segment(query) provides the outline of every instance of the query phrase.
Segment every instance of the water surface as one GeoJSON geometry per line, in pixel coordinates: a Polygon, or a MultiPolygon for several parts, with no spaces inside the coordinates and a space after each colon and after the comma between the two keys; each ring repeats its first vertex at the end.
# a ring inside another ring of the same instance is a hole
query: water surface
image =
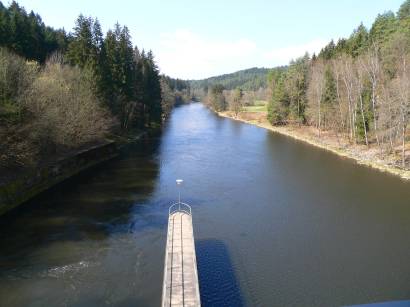
{"type": "Polygon", "coordinates": [[[352,161],[260,128],[216,116],[199,103],[176,108],[162,135],[127,147],[120,157],[69,180],[40,196],[0,219],[0,306],[160,306],[168,204],[176,199],[175,178],[184,178],[183,200],[192,204],[202,303],[206,306],[340,306],[410,298],[410,184],[395,177],[356,164],[352,161]]]}

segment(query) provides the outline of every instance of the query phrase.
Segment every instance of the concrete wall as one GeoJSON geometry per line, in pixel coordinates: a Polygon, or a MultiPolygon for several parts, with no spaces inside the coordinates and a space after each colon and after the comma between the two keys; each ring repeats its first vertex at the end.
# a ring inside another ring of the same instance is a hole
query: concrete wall
{"type": "Polygon", "coordinates": [[[116,144],[113,142],[108,142],[102,145],[98,145],[79,152],[73,155],[57,161],[47,166],[31,171],[12,181],[4,184],[0,187],[0,215],[10,210],[28,200],[43,191],[72,176],[90,167],[112,158],[118,155],[116,144]]]}

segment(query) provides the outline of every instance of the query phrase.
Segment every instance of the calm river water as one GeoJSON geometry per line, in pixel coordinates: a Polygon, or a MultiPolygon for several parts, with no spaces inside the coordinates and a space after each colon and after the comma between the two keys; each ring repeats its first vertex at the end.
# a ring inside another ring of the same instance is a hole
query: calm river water
{"type": "Polygon", "coordinates": [[[65,182],[0,219],[0,306],[160,306],[168,207],[177,197],[175,178],[184,178],[182,199],[192,205],[202,304],[206,306],[339,306],[393,300],[410,299],[410,184],[392,176],[361,166],[327,152],[253,126],[218,117],[200,104],[177,107],[161,136],[127,147],[120,157],[65,182]]]}

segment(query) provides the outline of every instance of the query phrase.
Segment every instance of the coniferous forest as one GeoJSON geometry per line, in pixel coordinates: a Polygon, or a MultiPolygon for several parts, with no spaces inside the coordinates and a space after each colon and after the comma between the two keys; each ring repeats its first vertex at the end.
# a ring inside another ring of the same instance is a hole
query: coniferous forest
{"type": "Polygon", "coordinates": [[[102,33],[98,19],[81,15],[76,19],[74,28],[71,32],[46,26],[39,15],[33,12],[27,12],[14,0],[7,8],[0,2],[0,89],[0,167],[11,168],[37,164],[51,154],[60,154],[73,149],[103,140],[110,136],[124,134],[159,127],[168,115],[174,103],[189,98],[189,87],[187,82],[160,75],[152,51],[141,50],[132,45],[130,32],[128,28],[117,23],[106,34],[102,33]]]}

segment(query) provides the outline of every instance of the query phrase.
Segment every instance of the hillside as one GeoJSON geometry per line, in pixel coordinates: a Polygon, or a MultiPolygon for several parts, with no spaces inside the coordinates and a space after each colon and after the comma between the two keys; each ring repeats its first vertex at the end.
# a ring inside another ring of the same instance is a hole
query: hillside
{"type": "Polygon", "coordinates": [[[259,68],[255,67],[249,69],[238,71],[233,73],[216,76],[205,79],[199,80],[190,80],[191,88],[196,89],[202,88],[206,88],[212,86],[216,84],[220,84],[224,86],[224,88],[229,90],[240,86],[244,90],[256,90],[260,88],[260,87],[265,88],[267,84],[266,81],[268,73],[270,69],[266,68],[259,68]]]}

